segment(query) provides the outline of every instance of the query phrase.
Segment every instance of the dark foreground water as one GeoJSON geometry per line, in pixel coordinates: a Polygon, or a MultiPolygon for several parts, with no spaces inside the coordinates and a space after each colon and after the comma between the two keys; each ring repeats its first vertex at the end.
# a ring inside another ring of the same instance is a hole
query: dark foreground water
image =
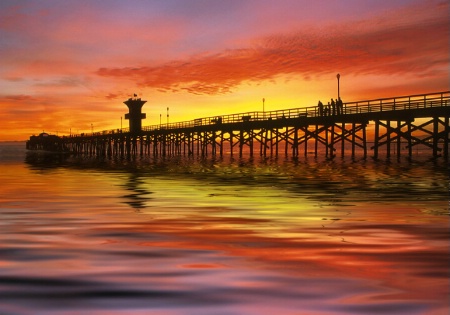
{"type": "Polygon", "coordinates": [[[401,162],[337,160],[333,161],[235,160],[226,159],[221,161],[186,159],[173,159],[154,161],[103,161],[24,152],[23,145],[2,145],[0,151],[0,314],[363,314],[449,314],[449,169],[445,162],[401,162]]]}

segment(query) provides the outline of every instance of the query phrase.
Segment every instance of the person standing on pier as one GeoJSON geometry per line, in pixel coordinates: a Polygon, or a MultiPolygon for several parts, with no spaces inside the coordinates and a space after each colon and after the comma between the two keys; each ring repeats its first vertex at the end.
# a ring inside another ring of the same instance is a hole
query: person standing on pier
{"type": "Polygon", "coordinates": [[[340,114],[344,114],[343,107],[343,103],[340,97],[339,97],[337,101],[337,104],[338,110],[340,114]]]}
{"type": "Polygon", "coordinates": [[[340,108],[338,99],[335,100],[336,115],[340,115],[340,108]]]}
{"type": "Polygon", "coordinates": [[[323,116],[323,108],[324,110],[323,105],[323,104],[319,99],[318,104],[318,112],[319,116],[323,116]]]}
{"type": "Polygon", "coordinates": [[[336,108],[335,104],[336,105],[333,99],[331,97],[331,104],[332,112],[329,114],[334,115],[336,114],[336,108]]]}

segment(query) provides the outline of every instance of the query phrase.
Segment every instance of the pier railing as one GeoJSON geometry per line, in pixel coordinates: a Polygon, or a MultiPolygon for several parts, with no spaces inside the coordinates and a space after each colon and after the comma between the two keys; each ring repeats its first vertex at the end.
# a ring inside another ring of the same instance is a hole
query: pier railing
{"type": "Polygon", "coordinates": [[[346,103],[344,107],[344,114],[378,112],[387,111],[404,110],[415,109],[450,106],[450,91],[436,93],[405,96],[390,98],[386,98],[346,103]]]}
{"type": "MultiPolygon", "coordinates": [[[[190,128],[218,124],[225,124],[240,123],[250,121],[259,121],[308,117],[319,117],[318,106],[311,106],[309,107],[297,108],[269,111],[257,111],[199,118],[193,120],[147,126],[142,127],[142,131],[148,131],[190,128]]],[[[433,93],[367,100],[363,101],[349,102],[344,103],[341,115],[349,115],[354,114],[417,109],[436,107],[450,107],[450,91],[433,93]]],[[[123,129],[106,130],[93,133],[85,133],[77,136],[91,136],[121,133],[129,133],[129,128],[121,128],[123,129]]],[[[329,106],[325,103],[324,106],[329,106]]]]}

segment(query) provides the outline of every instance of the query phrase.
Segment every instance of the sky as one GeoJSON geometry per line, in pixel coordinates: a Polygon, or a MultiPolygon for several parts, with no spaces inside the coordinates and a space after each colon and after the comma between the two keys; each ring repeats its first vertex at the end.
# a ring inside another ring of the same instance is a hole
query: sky
{"type": "Polygon", "coordinates": [[[205,117],[263,110],[263,97],[265,111],[315,106],[319,100],[326,101],[337,96],[337,73],[340,73],[340,94],[344,102],[443,91],[449,90],[450,36],[449,1],[435,0],[322,0],[316,1],[300,0],[77,0],[1,0],[0,5],[0,115],[2,122],[0,141],[25,140],[31,135],[44,131],[52,134],[65,135],[129,127],[124,115],[129,111],[123,102],[135,94],[147,101],[142,110],[148,115],[142,126],[182,121],[205,117]]]}

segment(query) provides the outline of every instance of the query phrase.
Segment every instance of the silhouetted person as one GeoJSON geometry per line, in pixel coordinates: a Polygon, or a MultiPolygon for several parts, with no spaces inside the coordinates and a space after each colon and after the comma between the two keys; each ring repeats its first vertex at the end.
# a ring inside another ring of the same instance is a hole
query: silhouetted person
{"type": "Polygon", "coordinates": [[[331,105],[332,111],[332,115],[335,115],[336,113],[335,103],[333,99],[331,97],[331,105]]]}
{"type": "Polygon", "coordinates": [[[318,104],[318,108],[319,116],[323,116],[324,112],[323,114],[324,109],[323,107],[323,103],[319,100],[318,104]]]}
{"type": "Polygon", "coordinates": [[[340,113],[343,114],[344,112],[343,107],[343,103],[340,97],[339,97],[337,101],[338,107],[340,109],[340,113]]]}
{"type": "Polygon", "coordinates": [[[330,102],[328,102],[327,107],[327,115],[331,115],[331,106],[330,102]]]}
{"type": "Polygon", "coordinates": [[[338,99],[335,100],[336,115],[340,115],[340,109],[338,99]]]}

